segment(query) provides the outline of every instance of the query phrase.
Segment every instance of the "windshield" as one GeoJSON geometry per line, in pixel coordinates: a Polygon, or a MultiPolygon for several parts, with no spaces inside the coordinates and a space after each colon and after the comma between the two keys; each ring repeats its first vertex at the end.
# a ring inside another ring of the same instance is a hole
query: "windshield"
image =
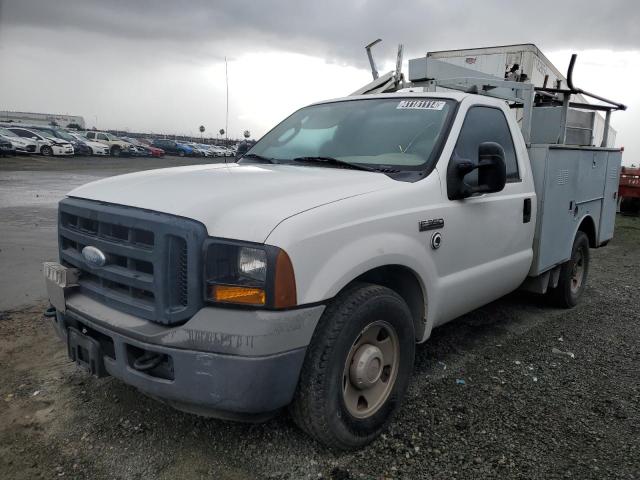
{"type": "Polygon", "coordinates": [[[76,139],[66,132],[59,130],[51,128],[41,128],[35,127],[35,129],[43,133],[44,135],[52,137],[69,141],[75,141],[76,139]]]}
{"type": "Polygon", "coordinates": [[[69,133],[65,131],[61,130],[56,130],[56,135],[60,138],[69,141],[76,141],[77,139],[69,133]]]}
{"type": "Polygon", "coordinates": [[[71,141],[69,142],[74,142],[78,139],[68,133],[63,130],[55,130],[56,134],[56,137],[61,138],[64,140],[71,141]]]}
{"type": "Polygon", "coordinates": [[[361,99],[308,106],[294,113],[262,138],[248,153],[284,162],[303,157],[328,157],[351,163],[375,166],[392,166],[400,170],[416,170],[424,168],[443,139],[445,127],[455,103],[452,99],[414,98],[361,99]]]}

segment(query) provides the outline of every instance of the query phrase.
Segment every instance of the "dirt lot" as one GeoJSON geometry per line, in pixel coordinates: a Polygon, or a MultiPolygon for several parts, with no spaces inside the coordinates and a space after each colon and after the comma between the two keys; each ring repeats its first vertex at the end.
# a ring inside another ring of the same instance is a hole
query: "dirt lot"
{"type": "Polygon", "coordinates": [[[168,479],[172,478],[259,479],[331,478],[335,479],[384,478],[431,478],[440,479],[511,478],[640,479],[640,218],[618,217],[615,239],[608,247],[593,251],[589,284],[581,305],[570,311],[556,309],[541,297],[515,293],[436,330],[429,341],[418,347],[415,372],[406,402],[386,434],[367,448],[353,454],[335,454],[320,447],[297,430],[285,413],[266,423],[257,425],[231,423],[179,413],[114,380],[90,378],[67,360],[65,349],[41,314],[45,306],[42,302],[0,313],[0,469],[4,478],[168,479]]]}

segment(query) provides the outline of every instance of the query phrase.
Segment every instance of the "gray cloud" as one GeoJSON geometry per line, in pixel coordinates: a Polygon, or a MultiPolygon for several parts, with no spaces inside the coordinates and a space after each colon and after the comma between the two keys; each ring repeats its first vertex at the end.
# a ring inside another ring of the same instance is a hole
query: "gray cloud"
{"type": "MultiPolygon", "coordinates": [[[[508,0],[250,0],[0,0],[0,63],[3,67],[0,107],[9,109],[80,114],[100,128],[128,128],[165,133],[186,133],[203,123],[213,132],[225,123],[225,77],[221,60],[226,56],[240,61],[230,63],[230,130],[238,135],[246,128],[259,135],[288,113],[305,103],[355,90],[370,79],[363,45],[379,37],[385,41],[376,51],[377,63],[394,62],[396,44],[405,43],[405,59],[434,50],[534,42],[544,51],[604,49],[637,53],[610,56],[623,65],[611,73],[612,63],[591,70],[591,77],[579,75],[588,67],[579,60],[577,74],[580,86],[629,103],[629,111],[614,117],[614,127],[619,127],[618,140],[627,147],[626,158],[639,159],[640,141],[635,134],[640,103],[635,83],[640,45],[640,0],[538,0],[534,1],[508,0]],[[312,70],[292,63],[301,60],[282,51],[310,55],[334,64],[355,66],[364,70],[340,69],[316,63],[312,70]],[[255,54],[272,53],[273,63],[261,62],[255,54]],[[251,53],[250,67],[241,59],[251,53]]],[[[594,56],[599,61],[606,62],[607,56],[594,56]]]]}
{"type": "Polygon", "coordinates": [[[157,0],[44,0],[2,0],[0,27],[9,32],[12,28],[29,27],[40,30],[65,31],[78,37],[79,48],[86,48],[86,41],[98,48],[109,49],[109,39],[116,40],[119,47],[128,42],[132,52],[159,49],[163,54],[196,60],[202,56],[208,59],[237,54],[247,50],[276,49],[317,55],[334,62],[363,66],[366,61],[362,45],[379,36],[387,42],[380,53],[385,59],[393,59],[395,43],[404,42],[408,55],[419,55],[428,50],[486,45],[534,42],[545,50],[603,48],[636,50],[640,48],[640,3],[636,0],[615,0],[606,2],[541,0],[534,2],[496,0],[491,2],[456,0],[448,2],[429,0],[385,1],[381,0],[267,1],[234,0],[229,2],[157,0]]]}

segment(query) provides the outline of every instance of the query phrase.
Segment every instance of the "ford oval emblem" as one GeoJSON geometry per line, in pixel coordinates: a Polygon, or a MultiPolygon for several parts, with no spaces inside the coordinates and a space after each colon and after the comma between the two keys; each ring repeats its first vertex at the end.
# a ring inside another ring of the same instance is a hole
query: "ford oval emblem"
{"type": "Polygon", "coordinates": [[[96,247],[90,246],[85,246],[82,250],[82,255],[86,262],[92,266],[97,267],[101,267],[105,265],[106,261],[106,257],[104,253],[96,247]]]}

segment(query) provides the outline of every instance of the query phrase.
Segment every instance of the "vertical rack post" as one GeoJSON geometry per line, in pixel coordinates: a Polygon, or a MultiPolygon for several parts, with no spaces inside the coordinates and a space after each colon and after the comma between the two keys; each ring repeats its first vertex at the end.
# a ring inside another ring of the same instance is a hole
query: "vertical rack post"
{"type": "Polygon", "coordinates": [[[603,147],[607,147],[609,130],[610,126],[611,110],[607,110],[605,116],[605,121],[603,134],[602,141],[600,146],[603,147]]]}
{"type": "Polygon", "coordinates": [[[566,136],[568,113],[571,94],[569,93],[563,93],[563,99],[561,115],[560,128],[560,134],[558,144],[566,144],[566,136]]]}

